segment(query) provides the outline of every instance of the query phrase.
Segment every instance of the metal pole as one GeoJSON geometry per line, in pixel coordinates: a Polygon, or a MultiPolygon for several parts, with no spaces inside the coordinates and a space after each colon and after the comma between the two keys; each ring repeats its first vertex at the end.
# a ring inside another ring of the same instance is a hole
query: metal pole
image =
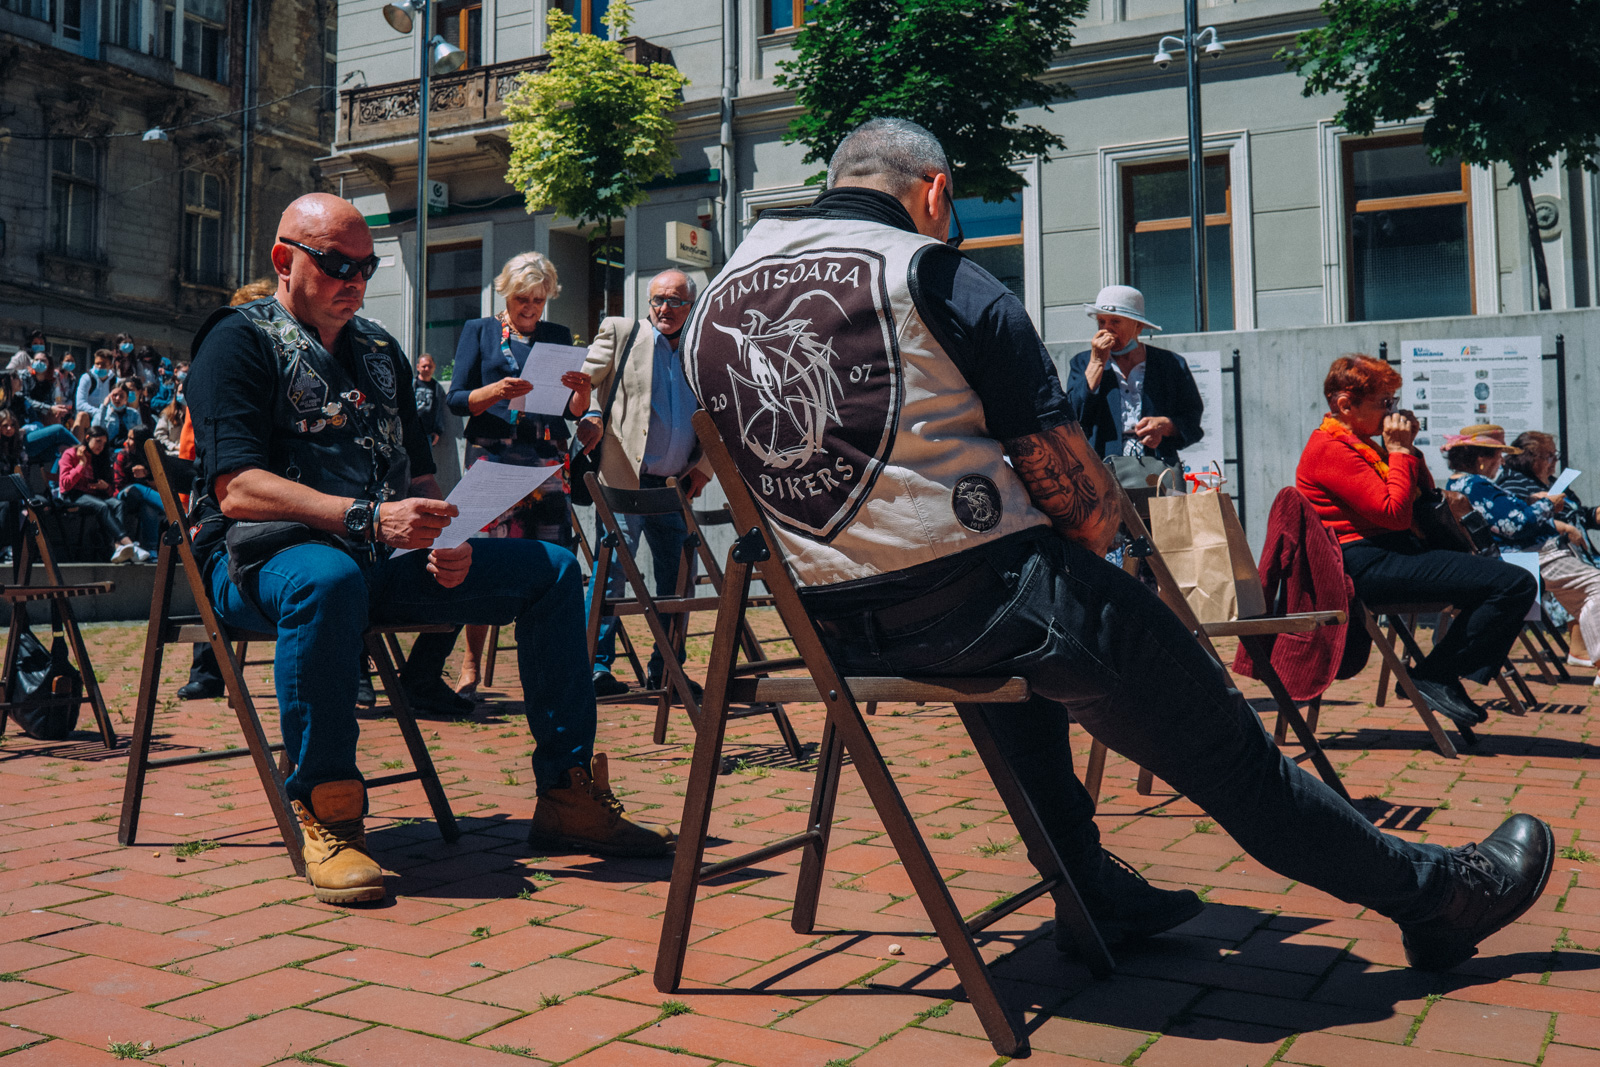
{"type": "Polygon", "coordinates": [[[1200,50],[1197,44],[1198,28],[1198,0],[1185,0],[1185,53],[1188,81],[1188,134],[1190,189],[1191,255],[1196,332],[1205,332],[1209,329],[1207,304],[1204,163],[1201,127],[1201,90],[1199,68],[1200,50]]]}
{"type": "Polygon", "coordinates": [[[1557,386],[1559,452],[1559,459],[1563,468],[1567,467],[1570,452],[1568,426],[1568,409],[1566,391],[1566,350],[1564,332],[1555,337],[1555,355],[1557,386]]]}
{"type": "Polygon", "coordinates": [[[247,0],[244,12],[244,39],[241,101],[242,108],[240,137],[241,141],[238,219],[238,258],[237,285],[242,287],[250,281],[249,272],[250,233],[249,218],[250,194],[250,132],[253,119],[252,95],[254,90],[253,70],[255,49],[254,32],[253,0],[247,0]]]}
{"type": "Polygon", "coordinates": [[[722,260],[726,263],[738,242],[739,232],[739,219],[733,120],[738,78],[737,0],[723,0],[723,72],[721,94],[720,160],[723,197],[721,222],[722,260]]]}
{"type": "Polygon", "coordinates": [[[422,51],[419,97],[418,172],[416,206],[416,268],[414,274],[414,341],[411,354],[413,366],[426,350],[427,256],[427,169],[430,98],[430,48],[432,33],[432,3],[423,0],[420,12],[422,51]]]}

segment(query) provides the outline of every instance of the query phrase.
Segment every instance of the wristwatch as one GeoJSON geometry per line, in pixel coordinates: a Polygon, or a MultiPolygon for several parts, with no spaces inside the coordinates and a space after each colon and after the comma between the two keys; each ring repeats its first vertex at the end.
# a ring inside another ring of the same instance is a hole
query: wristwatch
{"type": "Polygon", "coordinates": [[[346,510],[343,517],[345,526],[351,537],[359,541],[371,540],[376,511],[375,501],[356,499],[346,510]]]}

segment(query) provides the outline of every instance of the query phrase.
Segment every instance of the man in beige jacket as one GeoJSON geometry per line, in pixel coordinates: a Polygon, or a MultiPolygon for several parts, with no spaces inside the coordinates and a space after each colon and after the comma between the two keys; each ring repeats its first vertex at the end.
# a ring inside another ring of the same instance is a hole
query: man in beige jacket
{"type": "MultiPolygon", "coordinates": [[[[601,324],[582,368],[593,385],[584,411],[584,398],[575,393],[570,412],[583,417],[578,428],[579,442],[588,450],[600,441],[599,476],[607,486],[627,489],[660,487],[675,477],[693,499],[711,478],[709,461],[702,455],[690,419],[699,405],[689,388],[678,357],[678,338],[688,319],[695,295],[694,282],[681,271],[668,270],[653,278],[648,289],[650,309],[648,319],[607,318],[601,324]]],[[[657,596],[671,596],[677,587],[679,562],[688,530],[680,514],[653,516],[619,515],[630,552],[637,553],[641,536],[648,543],[653,563],[657,596]]],[[[617,618],[607,616],[602,622],[595,652],[594,683],[596,696],[619,695],[629,688],[612,674],[617,618]]],[[[654,649],[648,669],[648,687],[660,687],[663,670],[662,649],[654,649]]],[[[606,596],[620,596],[625,585],[620,569],[613,569],[606,596]]]]}

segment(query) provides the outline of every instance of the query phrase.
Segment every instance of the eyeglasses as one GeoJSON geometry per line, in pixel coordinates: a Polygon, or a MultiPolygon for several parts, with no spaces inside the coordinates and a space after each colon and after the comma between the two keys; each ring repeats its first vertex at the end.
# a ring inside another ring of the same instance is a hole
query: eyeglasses
{"type": "MultiPolygon", "coordinates": [[[[958,249],[964,241],[964,232],[962,227],[949,190],[948,181],[943,191],[944,198],[951,211],[951,220],[956,232],[954,237],[947,238],[946,242],[950,247],[958,249]]],[[[935,181],[935,176],[924,174],[921,179],[926,182],[931,183],[935,181]]]]}
{"type": "Polygon", "coordinates": [[[351,281],[357,273],[365,280],[370,280],[379,265],[379,257],[374,254],[361,259],[355,259],[334,250],[319,250],[286,237],[279,237],[278,242],[301,250],[309,255],[318,268],[326,275],[339,281],[351,281]]]}
{"type": "Polygon", "coordinates": [[[650,307],[658,309],[668,308],[675,309],[686,307],[690,305],[692,301],[674,297],[658,296],[651,296],[648,302],[650,307]]]}
{"type": "Polygon", "coordinates": [[[1386,414],[1392,413],[1398,408],[1398,397],[1394,395],[1390,395],[1381,401],[1381,406],[1386,414]]]}

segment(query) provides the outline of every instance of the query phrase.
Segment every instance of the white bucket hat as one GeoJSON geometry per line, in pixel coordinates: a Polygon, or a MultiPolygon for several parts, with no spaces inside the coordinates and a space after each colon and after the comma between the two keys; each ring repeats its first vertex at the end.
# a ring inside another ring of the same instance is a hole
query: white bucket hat
{"type": "Polygon", "coordinates": [[[1145,300],[1141,290],[1123,285],[1111,285],[1102,288],[1093,304],[1085,305],[1086,314],[1091,317],[1102,314],[1119,316],[1139,322],[1155,331],[1162,328],[1145,317],[1145,300]]]}

